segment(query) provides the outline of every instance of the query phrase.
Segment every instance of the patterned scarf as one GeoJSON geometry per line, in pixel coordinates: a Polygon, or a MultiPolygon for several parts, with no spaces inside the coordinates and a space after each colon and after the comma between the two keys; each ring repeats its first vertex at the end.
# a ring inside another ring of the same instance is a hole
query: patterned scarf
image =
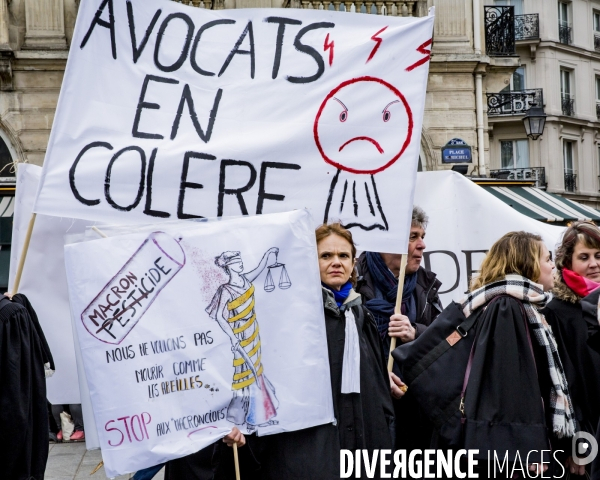
{"type": "Polygon", "coordinates": [[[545,349],[549,366],[550,377],[552,384],[550,397],[553,432],[560,438],[573,436],[575,432],[574,414],[563,367],[557,349],[556,341],[547,322],[539,310],[544,307],[549,298],[548,294],[543,292],[543,287],[519,275],[507,275],[504,279],[484,286],[472,292],[460,303],[466,318],[479,308],[487,304],[494,298],[500,295],[509,295],[521,301],[525,310],[529,324],[539,345],[545,349]]]}

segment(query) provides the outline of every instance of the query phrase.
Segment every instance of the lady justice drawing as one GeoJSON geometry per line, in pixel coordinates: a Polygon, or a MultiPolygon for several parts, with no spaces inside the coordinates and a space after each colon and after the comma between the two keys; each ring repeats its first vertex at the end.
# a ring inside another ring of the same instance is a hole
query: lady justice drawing
{"type": "Polygon", "coordinates": [[[316,145],[324,161],[335,167],[337,171],[331,182],[323,222],[340,220],[346,229],[356,227],[366,230],[388,230],[388,224],[375,182],[375,174],[382,172],[395,163],[405,151],[411,141],[413,126],[412,112],[407,101],[397,88],[385,81],[376,77],[364,76],[343,82],[329,93],[322,103],[315,118],[313,132],[316,145]]]}
{"type": "Polygon", "coordinates": [[[270,255],[275,257],[274,265],[276,265],[279,248],[271,248],[263,256],[257,267],[252,271],[245,273],[240,252],[227,251],[215,258],[215,264],[223,269],[229,277],[228,282],[219,287],[206,311],[230,338],[234,355],[233,363],[234,371],[232,387],[233,397],[228,407],[227,420],[237,425],[246,424],[247,430],[252,431],[261,426],[273,425],[278,423],[274,418],[277,413],[278,402],[274,388],[265,375],[261,361],[261,342],[255,308],[255,288],[253,281],[266,269],[270,255]]]}

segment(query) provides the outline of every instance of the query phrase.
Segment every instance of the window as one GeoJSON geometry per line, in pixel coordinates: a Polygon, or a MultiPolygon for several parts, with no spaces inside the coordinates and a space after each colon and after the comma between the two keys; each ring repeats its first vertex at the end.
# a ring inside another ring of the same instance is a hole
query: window
{"type": "Polygon", "coordinates": [[[596,109],[597,119],[599,119],[600,121],[600,76],[596,76],[595,80],[596,98],[596,109]]]}
{"type": "Polygon", "coordinates": [[[525,82],[525,67],[521,67],[517,68],[511,77],[510,88],[514,91],[521,91],[526,89],[525,82]]]}
{"type": "Polygon", "coordinates": [[[594,48],[596,51],[600,51],[600,12],[594,10],[593,14],[593,18],[594,38],[594,48]]]}
{"type": "Polygon", "coordinates": [[[574,115],[574,97],[572,89],[572,73],[570,70],[562,69],[561,68],[560,73],[561,99],[563,115],[567,115],[570,116],[574,115]]]}
{"type": "Polygon", "coordinates": [[[570,44],[572,40],[571,36],[572,30],[570,24],[569,8],[569,4],[564,2],[559,2],[558,5],[559,35],[559,39],[560,43],[566,44],[570,44]]]}
{"type": "Polygon", "coordinates": [[[564,162],[564,169],[565,173],[574,174],[573,157],[573,142],[569,141],[565,141],[563,146],[564,150],[563,152],[564,162]]]}
{"type": "Polygon", "coordinates": [[[500,6],[514,6],[514,14],[517,15],[522,15],[523,13],[523,0],[495,0],[493,5],[500,6]]]}
{"type": "Polygon", "coordinates": [[[558,5],[559,25],[568,26],[569,26],[569,7],[568,3],[563,2],[559,2],[558,5]]]}
{"type": "Polygon", "coordinates": [[[529,168],[529,147],[528,140],[523,139],[521,140],[513,140],[501,141],[501,169],[529,168]]]}
{"type": "Polygon", "coordinates": [[[561,77],[561,95],[566,96],[571,96],[571,71],[565,69],[561,69],[560,73],[561,77]]]}
{"type": "Polygon", "coordinates": [[[599,192],[600,190],[600,144],[598,147],[598,170],[599,176],[598,174],[599,184],[599,192]]]}
{"type": "Polygon", "coordinates": [[[525,83],[525,67],[523,66],[516,69],[511,76],[509,84],[505,88],[500,91],[503,93],[507,93],[511,91],[522,91],[526,89],[525,83]]]}
{"type": "Polygon", "coordinates": [[[574,167],[574,156],[573,152],[574,148],[574,142],[568,141],[564,141],[563,146],[564,174],[564,181],[565,191],[570,192],[576,191],[576,175],[574,167]]]}

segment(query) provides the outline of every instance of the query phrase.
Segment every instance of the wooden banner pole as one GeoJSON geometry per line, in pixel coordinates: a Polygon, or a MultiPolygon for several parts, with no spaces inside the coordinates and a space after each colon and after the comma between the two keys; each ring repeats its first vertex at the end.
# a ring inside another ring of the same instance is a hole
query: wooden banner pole
{"type": "MultiPolygon", "coordinates": [[[[395,314],[401,313],[401,306],[402,300],[406,266],[407,266],[407,254],[402,254],[401,262],[398,280],[398,288],[395,309],[395,314]]],[[[394,360],[392,356],[392,352],[396,347],[396,337],[392,337],[390,347],[388,362],[388,371],[391,372],[393,367],[394,360]]]]}
{"type": "Polygon", "coordinates": [[[23,245],[23,249],[21,253],[11,293],[11,299],[18,291],[19,287],[24,266],[34,226],[36,217],[36,213],[32,213],[29,223],[27,231],[25,240],[23,245]]]}
{"type": "Polygon", "coordinates": [[[108,236],[97,228],[96,226],[92,226],[91,229],[97,233],[100,236],[104,238],[108,238],[108,236]]]}
{"type": "Polygon", "coordinates": [[[237,443],[233,443],[233,450],[234,456],[235,470],[236,480],[240,480],[240,473],[238,455],[238,450],[237,443]]]}

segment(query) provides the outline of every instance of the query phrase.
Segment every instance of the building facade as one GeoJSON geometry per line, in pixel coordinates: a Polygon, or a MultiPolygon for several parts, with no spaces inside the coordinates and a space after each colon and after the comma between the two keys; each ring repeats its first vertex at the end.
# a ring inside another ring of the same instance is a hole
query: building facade
{"type": "Polygon", "coordinates": [[[538,179],[538,186],[596,208],[600,206],[600,0],[496,0],[496,4],[505,8],[510,5],[514,8],[517,30],[516,52],[520,60],[520,66],[502,89],[486,91],[490,142],[490,167],[492,175],[505,175],[508,170],[511,177],[523,178],[532,177],[538,179]],[[523,114],[534,104],[544,107],[547,119],[544,135],[535,141],[527,139],[522,122],[523,114]]]}

